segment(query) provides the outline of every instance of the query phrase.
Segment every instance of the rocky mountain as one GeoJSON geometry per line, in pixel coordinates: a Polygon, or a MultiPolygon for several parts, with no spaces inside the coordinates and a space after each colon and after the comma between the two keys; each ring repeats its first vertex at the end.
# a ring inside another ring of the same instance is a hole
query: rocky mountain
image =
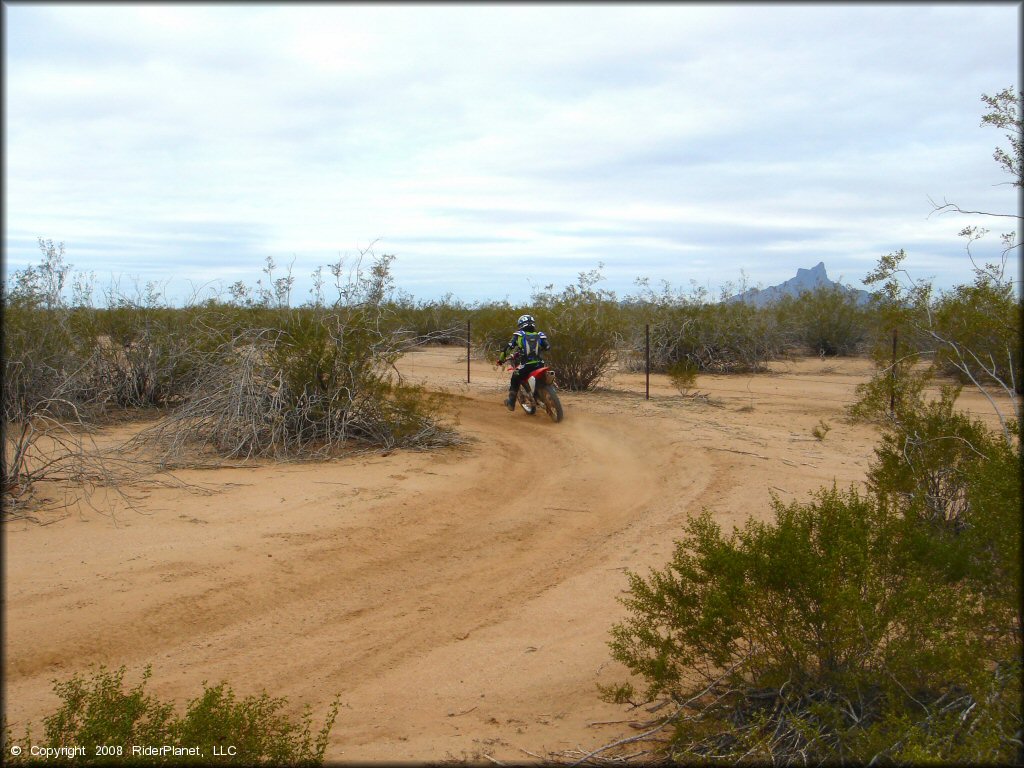
{"type": "Polygon", "coordinates": [[[854,293],[858,304],[866,304],[870,299],[870,295],[867,291],[850,288],[829,279],[823,262],[819,262],[816,266],[810,269],[799,268],[795,277],[775,286],[762,289],[754,288],[726,299],[727,302],[744,302],[757,307],[764,307],[786,296],[798,297],[802,292],[815,290],[819,288],[834,288],[846,293],[854,293]]]}

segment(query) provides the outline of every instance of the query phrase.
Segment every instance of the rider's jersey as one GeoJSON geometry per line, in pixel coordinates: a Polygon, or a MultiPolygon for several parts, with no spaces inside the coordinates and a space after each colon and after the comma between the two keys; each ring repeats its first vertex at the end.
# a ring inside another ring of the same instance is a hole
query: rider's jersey
{"type": "Polygon", "coordinates": [[[510,351],[520,367],[526,365],[542,362],[541,351],[549,349],[550,345],[545,334],[541,331],[531,331],[517,330],[503,350],[500,359],[503,363],[510,351]]]}

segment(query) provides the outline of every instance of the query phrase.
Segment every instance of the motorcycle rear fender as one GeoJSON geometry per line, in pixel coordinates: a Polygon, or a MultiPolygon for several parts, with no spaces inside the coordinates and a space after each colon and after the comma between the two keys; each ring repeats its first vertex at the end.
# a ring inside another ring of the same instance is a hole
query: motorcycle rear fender
{"type": "Polygon", "coordinates": [[[553,368],[547,367],[542,367],[530,373],[527,379],[531,393],[535,393],[538,381],[542,381],[545,385],[555,385],[555,372],[553,368]]]}
{"type": "Polygon", "coordinates": [[[530,374],[531,381],[536,380],[540,381],[544,384],[549,385],[555,385],[555,372],[553,368],[547,367],[542,367],[530,374]]]}

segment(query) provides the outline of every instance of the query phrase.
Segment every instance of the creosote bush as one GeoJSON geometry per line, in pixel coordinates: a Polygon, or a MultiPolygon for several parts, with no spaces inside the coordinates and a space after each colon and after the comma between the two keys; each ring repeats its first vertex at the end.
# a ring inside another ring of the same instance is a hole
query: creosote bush
{"type": "Polygon", "coordinates": [[[472,346],[474,354],[491,362],[495,361],[515,330],[516,319],[523,314],[529,313],[534,315],[538,322],[540,328],[546,331],[546,319],[544,315],[527,307],[513,306],[506,302],[492,302],[474,309],[470,316],[472,346]]]}
{"type": "MultiPolygon", "coordinates": [[[[26,510],[39,503],[33,490],[41,480],[55,481],[89,489],[99,484],[116,485],[118,477],[125,478],[124,466],[114,467],[107,455],[97,449],[89,433],[89,426],[103,410],[108,389],[98,393],[90,377],[92,350],[78,334],[79,309],[69,306],[63,293],[72,266],[65,262],[64,246],[40,239],[41,263],[14,272],[10,285],[3,286],[2,450],[0,481],[5,517],[25,516],[26,510]]],[[[85,291],[77,280],[75,293],[79,296],[85,291]]]]}
{"type": "Polygon", "coordinates": [[[222,343],[201,362],[193,389],[186,394],[184,403],[167,418],[139,435],[138,445],[156,445],[164,461],[171,463],[194,457],[189,449],[199,449],[223,458],[272,457],[282,459],[318,458],[353,446],[431,448],[454,443],[454,433],[440,424],[442,397],[403,382],[394,367],[398,359],[416,340],[393,329],[385,300],[390,282],[389,259],[381,258],[365,273],[359,271],[333,307],[260,310],[260,325],[231,323],[221,326],[222,343]]]}
{"type": "Polygon", "coordinates": [[[477,354],[489,360],[495,360],[516,329],[516,319],[523,314],[534,315],[538,328],[548,336],[552,348],[544,356],[545,361],[556,369],[559,386],[565,389],[581,391],[592,389],[608,375],[617,360],[617,351],[621,341],[620,325],[622,313],[613,293],[596,287],[603,278],[600,266],[594,270],[580,273],[576,282],[556,291],[553,284],[534,292],[529,306],[513,306],[506,302],[495,302],[478,307],[471,313],[472,341],[477,354]]]}
{"type": "Polygon", "coordinates": [[[544,357],[556,369],[559,385],[565,389],[581,391],[594,388],[609,372],[617,359],[617,349],[620,337],[618,305],[613,293],[596,287],[603,278],[600,267],[589,272],[580,273],[576,282],[555,293],[551,285],[533,295],[538,322],[543,318],[546,326],[541,326],[549,336],[552,348],[544,357]]]}
{"type": "MultiPolygon", "coordinates": [[[[707,511],[690,522],[670,564],[646,577],[629,575],[628,618],[613,628],[612,654],[647,683],[641,698],[666,697],[677,705],[669,758],[682,761],[833,762],[904,761],[920,759],[1010,762],[1019,750],[1020,626],[1012,585],[1019,585],[1020,520],[996,532],[984,516],[991,511],[981,487],[967,486],[972,521],[998,542],[991,554],[972,535],[955,540],[926,526],[887,496],[834,489],[819,491],[810,503],[774,504],[773,523],[753,521],[725,537],[707,511]]],[[[631,684],[605,689],[605,696],[623,703],[638,698],[631,684]]],[[[980,472],[990,477],[992,470],[979,459],[980,472]]]]}
{"type": "MultiPolygon", "coordinates": [[[[612,627],[611,654],[645,683],[641,692],[630,682],[603,689],[607,699],[630,703],[661,698],[676,706],[664,722],[674,728],[666,756],[684,762],[852,763],[919,762],[1010,763],[1024,756],[1020,702],[1022,642],[1021,589],[1021,445],[1013,387],[996,372],[989,383],[1012,402],[1009,413],[991,399],[1001,427],[995,430],[955,409],[959,386],[940,386],[937,399],[930,391],[944,359],[937,355],[923,368],[913,338],[900,337],[895,365],[888,350],[876,349],[878,371],[859,391],[850,415],[878,423],[882,432],[865,490],[821,489],[807,503],[773,501],[773,522],[752,520],[726,536],[707,511],[690,521],[670,563],[646,577],[630,572],[626,619],[612,627]]],[[[889,280],[876,297],[881,323],[910,324],[928,314],[903,294],[891,277],[903,253],[881,257],[877,278],[889,280]]],[[[959,342],[930,325],[917,326],[947,347],[959,342]]],[[[999,315],[979,310],[978,324],[993,323],[999,315]]],[[[918,284],[916,296],[927,297],[929,286],[918,284]]],[[[972,381],[985,394],[985,384],[978,375],[972,381]]]]}
{"type": "MultiPolygon", "coordinates": [[[[976,382],[991,386],[1004,382],[1018,394],[1024,393],[1024,376],[1021,360],[1021,300],[1015,296],[1013,281],[1003,279],[999,267],[991,265],[987,269],[978,271],[974,284],[958,286],[953,290],[942,294],[934,303],[931,326],[926,327],[931,340],[947,340],[938,346],[938,362],[941,370],[964,384],[976,382]]],[[[978,232],[968,232],[974,237],[978,232]]]]}
{"type": "MultiPolygon", "coordinates": [[[[878,423],[882,432],[865,490],[820,489],[809,502],[785,504],[773,497],[774,521],[749,521],[726,536],[707,510],[690,521],[670,563],[646,576],[628,573],[627,617],[612,628],[611,651],[645,686],[638,692],[631,681],[603,688],[606,699],[634,705],[661,698],[675,707],[659,724],[674,729],[664,752],[671,761],[721,763],[873,764],[932,762],[1007,764],[1024,762],[1024,720],[1022,716],[1021,505],[1020,365],[1019,346],[1021,303],[1003,272],[1015,235],[1004,235],[1002,264],[977,265],[970,246],[985,233],[964,228],[976,282],[935,298],[930,281],[901,282],[903,250],[883,256],[865,282],[877,284],[867,336],[878,369],[860,388],[850,415],[878,423]],[[960,387],[943,385],[936,399],[927,390],[941,373],[951,373],[986,397],[1000,423],[995,431],[954,408],[960,387]]],[[[995,156],[1021,187],[1019,94],[1008,89],[996,97],[982,97],[994,112],[983,121],[1012,129],[1013,155],[998,149],[995,156]]],[[[793,329],[805,323],[804,312],[836,297],[805,297],[781,308],[779,321],[793,329]]],[[[803,336],[829,353],[821,339],[803,336]]]]}
{"type": "Polygon", "coordinates": [[[869,324],[867,309],[858,305],[855,295],[843,291],[836,287],[820,287],[812,291],[805,291],[798,297],[784,296],[773,307],[781,333],[786,337],[788,343],[806,352],[823,356],[849,356],[859,351],[867,336],[869,324]]]}
{"type": "Polygon", "coordinates": [[[651,370],[664,371],[677,364],[685,362],[700,372],[721,373],[755,372],[766,370],[768,362],[784,352],[784,344],[772,311],[737,302],[713,304],[685,304],[661,308],[651,323],[651,370]]]}
{"type": "Polygon", "coordinates": [[[144,690],[152,669],[147,667],[138,685],[128,691],[124,689],[125,666],[111,672],[102,666],[87,679],[79,675],[54,684],[54,691],[61,700],[60,708],[44,719],[44,734],[34,739],[29,728],[21,739],[14,739],[6,726],[4,730],[5,764],[34,763],[29,746],[58,750],[62,747],[84,747],[84,755],[68,756],[67,751],[46,761],[59,763],[208,765],[213,764],[314,766],[323,764],[326,746],[341,704],[336,696],[319,731],[312,732],[312,709],[307,706],[297,721],[286,714],[287,699],[261,694],[239,698],[226,683],[203,687],[203,693],[187,703],[184,714],[178,714],[171,702],[162,702],[144,690]],[[199,749],[199,754],[166,752],[133,756],[131,746],[151,746],[159,748],[165,745],[199,749]],[[21,757],[11,755],[13,745],[21,746],[21,757]]]}
{"type": "Polygon", "coordinates": [[[667,373],[674,386],[678,389],[681,394],[687,394],[696,382],[698,371],[696,366],[688,360],[680,360],[668,367],[667,373]]]}
{"type": "Polygon", "coordinates": [[[161,418],[125,447],[140,466],[154,457],[162,467],[195,460],[203,451],[214,458],[263,456],[287,459],[322,457],[347,448],[436,447],[457,441],[452,431],[442,424],[443,398],[402,381],[394,362],[414,344],[449,340],[443,327],[462,309],[445,301],[436,307],[436,322],[417,328],[397,314],[404,304],[392,298],[391,255],[376,258],[365,252],[351,269],[341,260],[330,267],[338,297],[327,305],[321,283],[311,304],[290,308],[291,274],[276,278],[271,258],[255,290],[240,281],[231,287],[231,302],[213,299],[179,308],[166,307],[153,283],[132,298],[111,287],[104,307],[93,307],[91,279],[74,275],[71,301],[64,290],[73,274],[62,245],[40,240],[41,263],[16,272],[4,287],[3,434],[2,489],[6,511],[31,507],[34,487],[43,479],[75,484],[91,477],[113,482],[116,473],[83,436],[112,417],[143,413],[161,418]]]}
{"type": "Polygon", "coordinates": [[[394,331],[411,338],[415,344],[466,345],[466,322],[471,316],[473,309],[456,298],[450,292],[438,300],[418,301],[407,295],[401,296],[387,303],[388,323],[394,331]]]}

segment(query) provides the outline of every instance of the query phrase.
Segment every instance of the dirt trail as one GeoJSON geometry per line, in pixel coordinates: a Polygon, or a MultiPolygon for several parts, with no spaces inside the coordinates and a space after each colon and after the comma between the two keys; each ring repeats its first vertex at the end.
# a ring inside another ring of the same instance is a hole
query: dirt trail
{"type": "Polygon", "coordinates": [[[697,390],[709,398],[682,398],[661,376],[652,379],[651,401],[645,401],[643,376],[620,373],[600,393],[562,393],[568,418],[558,425],[501,407],[506,378],[484,363],[473,363],[472,384],[465,384],[465,358],[455,349],[417,351],[400,365],[408,377],[446,388],[458,405],[458,430],[470,440],[464,447],[432,453],[398,452],[325,463],[182,472],[181,478],[217,489],[208,496],[155,487],[136,511],[120,509],[113,518],[87,508],[45,526],[16,521],[5,525],[5,705],[16,735],[56,707],[50,681],[96,665],[127,666],[132,683],[146,664],[153,664],[152,692],[181,701],[197,694],[203,681],[227,680],[240,695],[262,691],[287,697],[296,712],[307,702],[320,717],[336,691],[344,703],[326,756],[333,761],[530,760],[532,756],[586,752],[627,733],[628,712],[598,700],[595,684],[626,679],[607,653],[608,628],[622,613],[616,599],[626,586],[624,571],[663,566],[687,517],[707,506],[726,527],[770,514],[769,489],[787,501],[834,480],[841,485],[862,481],[875,443],[872,429],[839,421],[856,385],[870,372],[865,360],[780,364],[776,376],[699,378],[697,390]],[[822,442],[810,433],[822,418],[833,428],[822,442]]]}

